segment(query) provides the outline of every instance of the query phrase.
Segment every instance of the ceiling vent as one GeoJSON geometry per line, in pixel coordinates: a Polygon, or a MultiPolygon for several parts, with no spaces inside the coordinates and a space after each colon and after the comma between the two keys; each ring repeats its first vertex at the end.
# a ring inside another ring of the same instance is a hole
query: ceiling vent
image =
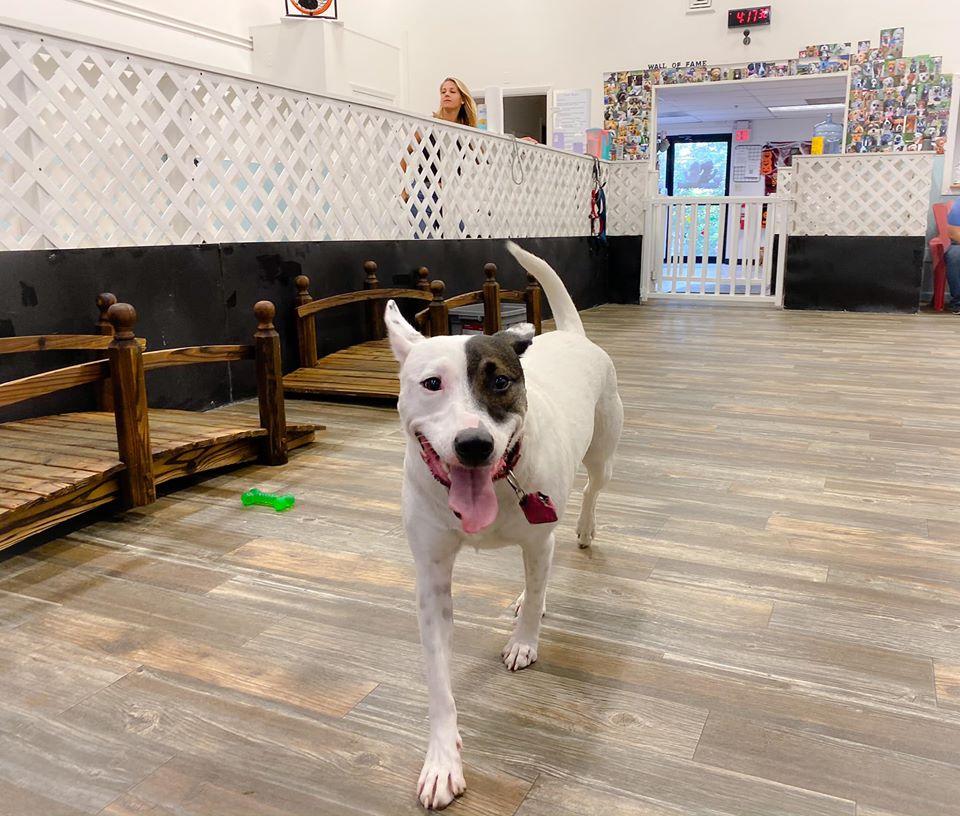
{"type": "Polygon", "coordinates": [[[687,0],[687,13],[713,11],[713,0],[687,0]]]}

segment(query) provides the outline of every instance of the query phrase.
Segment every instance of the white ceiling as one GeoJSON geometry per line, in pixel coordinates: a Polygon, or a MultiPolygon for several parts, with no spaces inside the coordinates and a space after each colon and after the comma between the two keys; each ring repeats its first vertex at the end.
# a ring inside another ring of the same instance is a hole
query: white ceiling
{"type": "Polygon", "coordinates": [[[704,83],[658,87],[656,91],[658,127],[679,124],[740,120],[781,119],[809,117],[812,111],[772,113],[768,106],[801,105],[838,100],[841,104],[846,96],[847,74],[827,75],[829,76],[757,80],[719,83],[704,83]]]}

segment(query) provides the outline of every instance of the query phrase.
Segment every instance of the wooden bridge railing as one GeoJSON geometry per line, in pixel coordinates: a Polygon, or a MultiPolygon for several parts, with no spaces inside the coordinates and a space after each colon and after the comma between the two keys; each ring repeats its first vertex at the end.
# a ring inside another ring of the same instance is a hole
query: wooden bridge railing
{"type": "MultiPolygon", "coordinates": [[[[533,276],[527,275],[528,285],[524,290],[502,290],[496,278],[498,269],[494,263],[487,263],[484,267],[485,280],[481,289],[454,296],[444,301],[448,311],[455,308],[482,303],[484,307],[484,334],[491,335],[502,329],[501,303],[523,303],[526,307],[526,321],[534,325],[537,334],[542,333],[542,308],[541,304],[542,292],[540,285],[533,276]]],[[[423,330],[427,320],[427,310],[423,310],[416,315],[418,326],[423,330]]]]}
{"type": "Polygon", "coordinates": [[[57,349],[104,349],[108,358],[49,371],[0,384],[0,408],[82,385],[97,384],[101,407],[108,402],[115,417],[119,457],[126,467],[119,477],[124,501],[130,507],[146,505],[156,499],[145,376],[147,371],[174,366],[255,359],[256,363],[261,427],[267,431],[259,457],[264,464],[278,465],[287,462],[286,433],[279,337],[274,326],[275,306],[269,301],[258,302],[254,308],[257,326],[253,345],[199,346],[143,353],[144,342],[135,336],[136,310],[130,304],[118,303],[113,295],[106,293],[97,298],[101,314],[97,335],[49,335],[0,339],[0,354],[57,349]]]}
{"type": "Polygon", "coordinates": [[[298,343],[301,367],[306,368],[316,367],[319,361],[317,341],[316,316],[321,312],[351,304],[364,303],[366,312],[365,321],[366,334],[369,339],[380,340],[385,337],[384,310],[387,299],[428,301],[429,305],[420,314],[424,315],[423,327],[433,336],[449,334],[449,318],[447,302],[443,300],[444,284],[439,280],[429,281],[429,270],[422,266],[418,271],[417,288],[381,288],[377,276],[378,267],[374,261],[368,261],[363,264],[365,273],[364,289],[315,300],[309,292],[310,280],[305,274],[295,278],[298,343]]]}

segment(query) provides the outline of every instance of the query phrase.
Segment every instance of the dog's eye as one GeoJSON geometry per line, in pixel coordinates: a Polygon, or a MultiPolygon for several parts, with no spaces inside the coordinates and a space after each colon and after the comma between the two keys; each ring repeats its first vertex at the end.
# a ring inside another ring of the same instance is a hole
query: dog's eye
{"type": "Polygon", "coordinates": [[[507,390],[512,383],[512,380],[508,377],[504,375],[499,375],[494,379],[493,386],[494,390],[498,392],[503,392],[507,390]]]}
{"type": "Polygon", "coordinates": [[[430,391],[434,391],[435,392],[440,390],[442,385],[440,377],[430,377],[421,382],[422,387],[430,391]]]}

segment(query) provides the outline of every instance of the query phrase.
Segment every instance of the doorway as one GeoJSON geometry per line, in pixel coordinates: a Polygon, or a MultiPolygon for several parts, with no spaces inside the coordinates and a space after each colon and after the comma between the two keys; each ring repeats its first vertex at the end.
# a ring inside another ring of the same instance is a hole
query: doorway
{"type": "Polygon", "coordinates": [[[807,152],[814,127],[831,111],[841,115],[846,106],[847,74],[746,81],[727,81],[655,87],[653,97],[660,195],[651,199],[647,219],[651,240],[644,242],[643,297],[663,297],[734,302],[746,299],[777,304],[781,295],[789,209],[787,203],[778,193],[777,177],[795,152],[807,152]]]}
{"type": "Polygon", "coordinates": [[[511,95],[504,94],[503,99],[503,127],[504,133],[512,134],[519,138],[530,137],[542,144],[547,144],[547,94],[511,95]]]}

